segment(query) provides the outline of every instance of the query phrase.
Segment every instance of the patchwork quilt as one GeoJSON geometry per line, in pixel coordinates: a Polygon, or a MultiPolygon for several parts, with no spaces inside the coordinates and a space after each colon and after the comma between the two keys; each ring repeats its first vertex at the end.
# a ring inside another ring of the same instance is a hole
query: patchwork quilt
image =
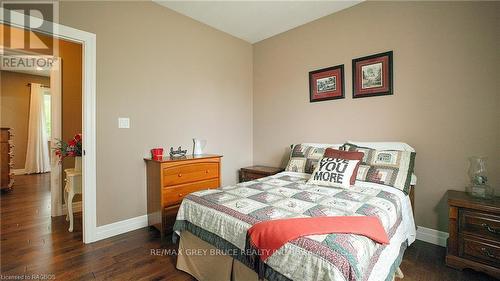
{"type": "MultiPolygon", "coordinates": [[[[396,194],[378,188],[354,186],[348,189],[305,184],[310,175],[281,173],[273,176],[222,188],[196,192],[186,196],[180,207],[174,229],[178,233],[186,230],[257,271],[255,267],[255,253],[250,252],[246,245],[246,232],[252,225],[262,221],[283,218],[326,216],[375,216],[379,218],[390,240],[402,222],[402,201],[396,194]]],[[[272,254],[258,270],[268,281],[283,280],[330,280],[341,281],[368,280],[373,268],[385,246],[374,242],[367,237],[351,234],[327,234],[301,237],[289,242],[272,254]]],[[[378,280],[385,280],[385,275],[378,280]]]]}

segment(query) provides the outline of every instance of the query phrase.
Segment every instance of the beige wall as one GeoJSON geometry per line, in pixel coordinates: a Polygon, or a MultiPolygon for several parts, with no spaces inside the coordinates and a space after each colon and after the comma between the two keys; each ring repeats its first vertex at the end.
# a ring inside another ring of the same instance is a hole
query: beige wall
{"type": "Polygon", "coordinates": [[[279,165],[288,144],[306,142],[338,143],[348,139],[371,141],[402,141],[414,146],[417,152],[416,171],[418,182],[416,193],[416,221],[418,225],[443,230],[447,229],[447,214],[444,194],[447,189],[463,190],[467,182],[467,157],[473,155],[489,156],[490,184],[500,188],[500,148],[498,144],[500,137],[500,103],[498,71],[500,38],[498,34],[500,3],[450,3],[366,2],[258,43],[254,45],[254,163],[279,165]],[[394,50],[394,95],[352,100],[351,59],[389,50],[394,50]],[[345,64],[346,99],[309,104],[308,71],[339,64],[345,64]]]}
{"type": "Polygon", "coordinates": [[[13,139],[14,143],[14,169],[24,169],[26,155],[28,132],[30,97],[30,87],[26,85],[29,83],[38,83],[44,85],[50,85],[49,77],[40,76],[28,74],[5,71],[0,71],[0,82],[1,86],[0,97],[0,126],[12,128],[14,135],[13,139]]]}
{"type": "Polygon", "coordinates": [[[128,2],[124,3],[108,2],[60,2],[60,23],[97,34],[97,214],[98,226],[146,214],[145,168],[143,157],[152,147],[159,146],[167,148],[181,145],[191,151],[191,138],[200,137],[208,139],[207,152],[225,154],[222,163],[222,179],[224,185],[236,182],[238,168],[252,163],[252,45],[150,2],[128,2]],[[131,129],[117,129],[117,117],[130,117],[131,129]]]}

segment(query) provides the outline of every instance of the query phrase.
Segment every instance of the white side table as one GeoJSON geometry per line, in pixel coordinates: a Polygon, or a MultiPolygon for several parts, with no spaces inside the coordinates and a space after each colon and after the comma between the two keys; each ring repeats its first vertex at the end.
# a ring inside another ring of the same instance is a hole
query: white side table
{"type": "Polygon", "coordinates": [[[73,210],[72,204],[73,198],[75,194],[82,194],[82,175],[81,171],[77,171],[72,168],[70,169],[65,169],[64,171],[66,175],[66,179],[64,198],[68,213],[66,217],[66,221],[70,220],[69,232],[73,232],[73,210]]]}

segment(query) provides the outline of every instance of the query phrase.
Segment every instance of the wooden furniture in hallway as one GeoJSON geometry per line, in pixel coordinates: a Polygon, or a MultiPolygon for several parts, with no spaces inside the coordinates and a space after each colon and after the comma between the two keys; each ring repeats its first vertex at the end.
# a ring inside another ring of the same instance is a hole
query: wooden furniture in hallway
{"type": "Polygon", "coordinates": [[[1,173],[0,188],[3,190],[11,190],[14,184],[13,171],[13,167],[14,163],[13,160],[14,152],[13,150],[14,146],[12,138],[13,138],[13,134],[10,128],[0,128],[0,153],[1,161],[0,165],[1,173]]]}
{"type": "Polygon", "coordinates": [[[69,220],[70,224],[68,231],[73,233],[73,226],[74,222],[73,213],[73,199],[75,194],[82,194],[82,172],[72,168],[70,169],[65,169],[64,171],[66,176],[65,181],[66,183],[64,189],[64,196],[67,212],[66,221],[69,220]]]}
{"type": "Polygon", "coordinates": [[[246,167],[240,169],[239,178],[239,182],[244,182],[253,180],[273,175],[278,173],[284,171],[284,168],[263,166],[258,165],[256,166],[246,167]]]}
{"type": "Polygon", "coordinates": [[[481,271],[500,279],[500,198],[486,199],[475,198],[464,192],[459,191],[449,190],[447,193],[449,209],[449,235],[447,246],[446,264],[451,267],[459,269],[469,268],[474,270],[481,271]]]}
{"type": "Polygon", "coordinates": [[[172,232],[173,225],[182,199],[188,194],[197,191],[205,189],[218,188],[221,183],[221,155],[190,155],[183,158],[174,159],[168,158],[164,158],[160,160],[154,160],[150,158],[145,158],[147,173],[147,202],[148,224],[157,228],[160,232],[162,241],[166,234],[172,232]]]}

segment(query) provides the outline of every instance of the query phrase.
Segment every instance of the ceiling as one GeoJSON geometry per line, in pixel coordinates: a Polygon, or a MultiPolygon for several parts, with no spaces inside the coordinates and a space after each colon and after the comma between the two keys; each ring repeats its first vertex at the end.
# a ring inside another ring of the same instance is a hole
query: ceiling
{"type": "Polygon", "coordinates": [[[244,40],[250,43],[255,43],[322,17],[355,5],[363,1],[332,1],[245,1],[169,1],[153,0],[154,2],[222,31],[244,40]]]}

